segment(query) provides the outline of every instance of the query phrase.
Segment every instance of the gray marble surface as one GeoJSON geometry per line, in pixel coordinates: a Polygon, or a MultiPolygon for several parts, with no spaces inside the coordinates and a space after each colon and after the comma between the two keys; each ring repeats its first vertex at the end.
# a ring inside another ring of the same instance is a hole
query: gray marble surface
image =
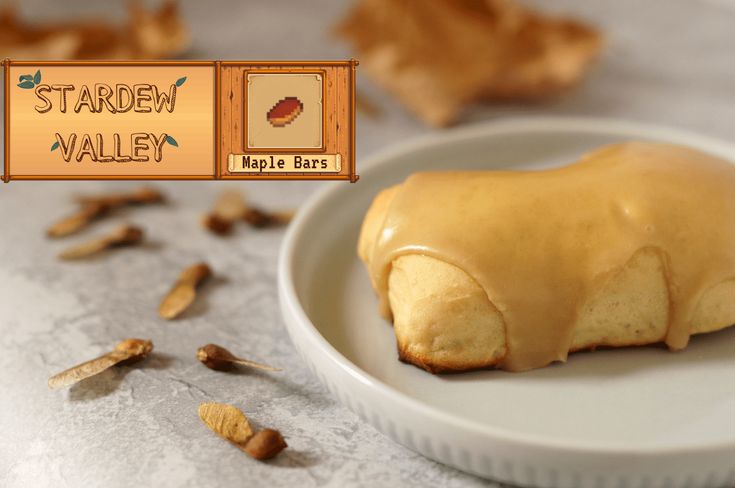
{"type": "MultiPolygon", "coordinates": [[[[230,184],[222,182],[160,183],[171,199],[168,205],[134,210],[98,224],[82,235],[57,242],[43,238],[47,224],[72,209],[72,194],[134,185],[99,182],[13,182],[0,189],[0,487],[14,487],[383,486],[498,486],[428,460],[390,441],[333,400],[300,361],[284,329],[276,299],[276,261],[283,230],[252,231],[242,227],[232,238],[220,239],[200,231],[198,220],[219,190],[228,186],[244,187],[254,202],[271,207],[295,207],[318,190],[320,183],[298,182],[230,184]],[[232,403],[247,411],[257,426],[274,426],[286,435],[290,448],[269,464],[253,461],[209,432],[196,417],[198,403],[211,400],[232,403]],[[115,368],[68,390],[49,391],[45,383],[50,374],[109,349],[121,337],[150,337],[157,347],[149,359],[133,367],[115,368]],[[146,228],[149,242],[141,249],[123,249],[88,262],[61,263],[54,256],[66,245],[107,230],[123,219],[146,228]],[[157,304],[182,267],[203,258],[211,264],[218,276],[203,288],[201,300],[180,321],[166,322],[156,317],[157,304]],[[284,368],[281,374],[249,373],[225,374],[207,370],[193,358],[197,347],[208,342],[224,344],[237,353],[284,368]]],[[[478,107],[468,111],[463,123],[534,114],[606,116],[662,123],[725,138],[735,138],[735,5],[729,2],[673,0],[591,2],[564,0],[552,4],[535,1],[547,11],[572,12],[601,26],[608,35],[606,52],[588,80],[574,93],[543,105],[478,107]]],[[[184,2],[185,15],[192,25],[194,41],[189,57],[229,59],[348,58],[350,52],[325,33],[347,4],[336,1],[191,2],[184,2]],[[275,19],[281,19],[283,36],[271,36],[275,19]]],[[[384,116],[377,120],[358,117],[358,158],[414,135],[429,132],[364,77],[359,79],[360,90],[380,106],[384,116]]],[[[51,18],[123,8],[105,3],[24,1],[20,6],[23,14],[51,18]]]]}

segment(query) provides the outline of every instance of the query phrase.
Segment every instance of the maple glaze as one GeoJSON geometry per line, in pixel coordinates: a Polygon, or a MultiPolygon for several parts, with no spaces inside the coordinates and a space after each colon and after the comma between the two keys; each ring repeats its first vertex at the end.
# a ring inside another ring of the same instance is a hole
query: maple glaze
{"type": "Polygon", "coordinates": [[[432,172],[412,174],[399,188],[390,205],[370,263],[370,272],[378,289],[383,315],[390,317],[387,284],[392,261],[401,254],[425,254],[459,267],[476,280],[504,317],[508,350],[501,367],[516,371],[541,367],[567,357],[578,309],[600,283],[594,279],[623,266],[638,249],[653,246],[664,254],[671,306],[670,321],[665,341],[671,349],[685,348],[689,339],[689,318],[704,290],[735,276],[735,165],[689,148],[667,144],[632,142],[602,147],[569,166],[541,171],[432,172]]]}

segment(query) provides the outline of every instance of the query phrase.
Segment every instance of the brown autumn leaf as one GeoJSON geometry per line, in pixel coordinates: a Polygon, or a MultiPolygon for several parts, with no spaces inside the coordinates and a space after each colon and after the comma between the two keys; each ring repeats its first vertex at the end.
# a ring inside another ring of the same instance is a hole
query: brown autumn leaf
{"type": "Polygon", "coordinates": [[[237,357],[224,347],[213,344],[208,344],[197,349],[197,359],[211,369],[222,371],[228,370],[235,364],[242,365],[248,367],[272,372],[281,371],[280,369],[245,359],[237,357]]]}
{"type": "Polygon", "coordinates": [[[115,349],[97,358],[90,360],[68,369],[51,377],[48,381],[49,388],[55,389],[72,385],[82,380],[98,374],[115,365],[123,361],[141,359],[151,352],[153,348],[152,341],[132,338],[120,342],[116,345],[115,349]]]}
{"type": "Polygon", "coordinates": [[[110,248],[117,247],[135,245],[141,243],[143,239],[144,233],[142,229],[138,227],[130,225],[123,225],[108,235],[97,238],[79,245],[74,246],[60,253],[59,258],[63,260],[74,260],[86,258],[100,253],[110,248]]]}
{"type": "Polygon", "coordinates": [[[30,22],[19,17],[12,5],[5,5],[0,10],[0,56],[16,59],[55,60],[68,59],[159,59],[177,56],[185,50],[189,43],[189,33],[179,13],[176,1],[164,0],[157,10],[147,10],[140,1],[130,1],[128,22],[123,25],[97,19],[42,23],[30,22]]]}
{"type": "Polygon", "coordinates": [[[196,297],[196,289],[198,285],[211,276],[212,272],[208,265],[204,263],[198,263],[184,269],[180,275],[177,281],[161,303],[159,307],[159,315],[163,318],[171,320],[177,317],[192,304],[196,297]]]}
{"type": "Polygon", "coordinates": [[[455,122],[463,108],[475,102],[497,100],[533,100],[547,98],[568,89],[579,81],[601,48],[601,36],[597,30],[573,19],[548,17],[525,7],[512,0],[436,0],[429,3],[398,0],[360,0],[337,27],[337,34],[351,42],[366,73],[395,96],[422,120],[433,126],[445,126],[455,122]]]}

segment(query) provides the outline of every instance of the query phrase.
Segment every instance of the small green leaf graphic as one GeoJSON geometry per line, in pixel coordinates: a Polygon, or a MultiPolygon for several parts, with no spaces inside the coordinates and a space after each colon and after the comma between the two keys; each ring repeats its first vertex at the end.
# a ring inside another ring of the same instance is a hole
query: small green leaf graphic
{"type": "Polygon", "coordinates": [[[186,76],[179,78],[175,83],[175,84],[177,87],[181,87],[185,82],[187,79],[187,77],[186,76]]]}
{"type": "Polygon", "coordinates": [[[59,143],[57,140],[51,147],[50,151],[53,151],[59,148],[59,143]]]}
{"type": "Polygon", "coordinates": [[[29,89],[34,88],[35,85],[34,85],[33,81],[29,80],[27,80],[18,84],[19,87],[25,89],[29,89]]]}
{"type": "Polygon", "coordinates": [[[21,75],[19,78],[19,82],[21,82],[25,80],[32,80],[32,75],[28,74],[24,75],[21,75]]]}
{"type": "Polygon", "coordinates": [[[174,138],[169,135],[167,135],[166,138],[166,142],[173,146],[178,147],[178,143],[177,142],[174,138]]]}
{"type": "Polygon", "coordinates": [[[33,82],[38,85],[41,81],[41,72],[39,68],[35,74],[33,78],[33,82]]]}

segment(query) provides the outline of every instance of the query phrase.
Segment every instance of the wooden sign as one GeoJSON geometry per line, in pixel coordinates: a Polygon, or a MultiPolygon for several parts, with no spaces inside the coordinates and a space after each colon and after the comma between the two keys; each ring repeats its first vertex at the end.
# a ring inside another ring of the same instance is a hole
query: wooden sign
{"type": "Polygon", "coordinates": [[[356,61],[294,62],[200,61],[162,62],[36,62],[4,60],[5,93],[4,181],[40,179],[323,179],[357,181],[354,156],[355,78],[356,61]]]}

